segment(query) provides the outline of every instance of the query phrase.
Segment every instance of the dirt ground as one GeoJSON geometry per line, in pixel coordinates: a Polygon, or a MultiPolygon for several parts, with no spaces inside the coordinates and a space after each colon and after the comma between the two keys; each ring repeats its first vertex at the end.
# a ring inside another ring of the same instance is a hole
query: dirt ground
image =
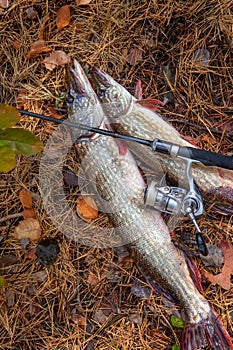
{"type": "MultiPolygon", "coordinates": [[[[35,41],[43,39],[52,50],[63,50],[70,59],[76,58],[87,71],[94,65],[106,71],[133,94],[138,78],[142,81],[143,98],[154,97],[163,101],[165,97],[169,99],[161,114],[187,139],[203,149],[233,155],[233,126],[232,122],[233,104],[233,5],[231,0],[166,1],[156,0],[92,0],[89,5],[76,6],[74,1],[19,1],[9,1],[9,6],[0,10],[0,101],[38,113],[51,115],[51,107],[56,108],[62,117],[66,118],[64,97],[67,89],[65,67],[58,67],[50,72],[41,61],[50,53],[43,53],[28,59],[27,54],[35,41]],[[58,9],[65,5],[70,5],[71,17],[69,25],[58,32],[56,22],[58,9]],[[175,66],[176,74],[171,76],[175,66]],[[204,52],[205,58],[199,58],[204,52]]],[[[16,169],[7,174],[0,173],[0,204],[1,222],[1,257],[14,254],[18,263],[4,267],[0,264],[0,274],[8,282],[0,291],[0,315],[1,319],[0,334],[0,349],[73,350],[109,349],[116,350],[170,349],[173,344],[179,344],[181,330],[171,325],[171,306],[163,304],[161,295],[151,293],[148,285],[130,258],[120,259],[113,249],[103,249],[85,246],[67,238],[55,227],[44,210],[39,185],[40,154],[32,157],[18,157],[16,169]],[[57,261],[49,267],[44,267],[33,254],[37,242],[32,242],[24,248],[14,236],[15,229],[21,218],[8,218],[22,211],[18,193],[24,188],[29,189],[33,197],[33,205],[42,229],[42,238],[54,238],[59,242],[60,252],[57,261]],[[133,290],[141,285],[144,295],[137,296],[133,290]]],[[[212,210],[212,203],[207,202],[205,214],[199,222],[208,243],[217,244],[223,239],[233,241],[232,216],[212,210]]],[[[233,338],[233,297],[232,290],[225,290],[217,285],[212,285],[203,277],[204,294],[220,316],[229,333],[233,338]]],[[[55,125],[23,116],[20,125],[36,134],[44,143],[55,129],[55,125]]],[[[65,164],[71,171],[77,171],[78,166],[71,153],[65,164]]],[[[78,195],[78,188],[67,188],[70,202],[74,203],[78,195]]],[[[194,231],[193,226],[187,221],[178,228],[178,233],[194,231]]],[[[201,272],[205,269],[198,258],[196,262],[201,272]]]]}

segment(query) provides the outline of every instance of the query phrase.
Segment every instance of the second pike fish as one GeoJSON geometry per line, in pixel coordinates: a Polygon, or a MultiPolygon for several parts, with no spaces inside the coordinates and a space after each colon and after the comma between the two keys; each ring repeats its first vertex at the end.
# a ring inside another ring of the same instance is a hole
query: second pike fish
{"type": "MultiPolygon", "coordinates": [[[[184,255],[172,243],[168,229],[159,212],[145,210],[143,196],[145,184],[132,155],[126,147],[112,138],[106,136],[75,129],[73,133],[77,140],[77,155],[80,161],[84,173],[88,180],[92,182],[102,200],[103,207],[123,242],[131,242],[137,263],[158,283],[169,291],[178,299],[185,310],[186,316],[186,324],[181,342],[183,350],[201,350],[209,342],[214,350],[232,350],[233,346],[227,332],[208,302],[198,290],[190,275],[184,255]]],[[[67,72],[68,76],[69,90],[67,98],[67,106],[69,119],[77,123],[83,123],[89,126],[107,128],[108,123],[97,97],[78,62],[74,60],[74,68],[69,67],[67,72]]]]}
{"type": "MultiPolygon", "coordinates": [[[[106,114],[114,124],[114,128],[117,132],[150,140],[156,138],[177,144],[181,146],[193,146],[184,140],[174,128],[165,121],[156,113],[138,104],[136,99],[122,86],[115,81],[111,76],[97,68],[94,68],[91,73],[92,77],[97,88],[97,94],[102,104],[102,106],[106,114]]],[[[212,201],[228,203],[227,209],[233,214],[233,171],[210,167],[206,167],[195,162],[192,167],[192,175],[199,188],[206,198],[212,201]]],[[[164,155],[156,154],[148,147],[134,143],[128,143],[128,146],[143,165],[155,171],[161,165],[162,171],[168,175],[174,182],[183,181],[185,165],[184,161],[180,159],[173,159],[164,155]]]]}

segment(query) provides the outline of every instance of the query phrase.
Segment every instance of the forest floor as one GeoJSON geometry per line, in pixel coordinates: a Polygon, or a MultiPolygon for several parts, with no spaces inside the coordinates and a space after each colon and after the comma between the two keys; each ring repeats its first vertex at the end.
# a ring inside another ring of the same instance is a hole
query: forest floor
{"type": "MultiPolygon", "coordinates": [[[[133,94],[138,80],[142,81],[143,98],[149,97],[168,101],[160,113],[188,140],[202,149],[233,155],[233,69],[233,10],[232,1],[176,0],[92,0],[89,4],[77,6],[76,1],[36,1],[17,0],[13,1],[0,1],[0,102],[10,104],[34,112],[66,118],[65,97],[67,88],[65,67],[59,65],[50,71],[42,61],[53,51],[64,51],[70,60],[76,58],[87,72],[94,65],[107,72],[133,94]],[[64,5],[70,5],[71,16],[66,26],[58,31],[57,12],[64,5]],[[34,43],[39,40],[44,40],[45,51],[34,55],[29,53],[34,43]]],[[[133,262],[133,257],[121,257],[125,254],[108,247],[104,249],[79,243],[56,228],[44,209],[39,180],[40,154],[31,157],[19,156],[14,171],[0,174],[0,207],[1,219],[0,274],[7,281],[0,291],[0,315],[1,319],[0,336],[0,349],[71,350],[111,349],[118,350],[170,349],[173,344],[179,345],[182,329],[172,327],[171,320],[172,309],[168,304],[164,304],[160,295],[150,291],[149,287],[133,262]],[[42,265],[35,254],[36,240],[24,245],[14,236],[15,229],[22,217],[12,218],[12,214],[23,212],[18,193],[23,189],[29,189],[33,199],[33,207],[42,230],[41,239],[52,238],[59,242],[60,252],[56,261],[48,267],[42,265]],[[12,256],[7,263],[6,256],[12,256]]],[[[199,221],[207,242],[216,245],[223,239],[233,241],[232,216],[212,210],[212,203],[208,201],[205,207],[205,213],[199,221]]],[[[213,285],[203,276],[204,294],[217,311],[230,334],[233,338],[233,292],[217,285],[213,285]]],[[[37,135],[44,144],[56,128],[54,124],[24,116],[19,125],[37,135]]],[[[64,186],[70,203],[77,200],[79,193],[78,186],[64,186]]],[[[71,153],[64,163],[67,169],[78,172],[78,165],[71,153]]],[[[182,222],[176,232],[186,234],[195,230],[189,221],[182,222]]],[[[195,259],[201,274],[205,268],[201,260],[195,259]]],[[[88,229],[88,225],[83,221],[83,228],[88,229]]]]}

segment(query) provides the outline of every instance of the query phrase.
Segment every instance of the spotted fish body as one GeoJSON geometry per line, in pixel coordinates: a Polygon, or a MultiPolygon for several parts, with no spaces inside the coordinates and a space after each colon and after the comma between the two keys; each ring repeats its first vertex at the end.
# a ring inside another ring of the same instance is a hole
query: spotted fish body
{"type": "MultiPolygon", "coordinates": [[[[97,94],[102,104],[103,109],[114,125],[115,131],[133,136],[150,140],[156,138],[177,144],[181,146],[193,146],[181,138],[178,132],[170,125],[166,122],[156,113],[138,104],[136,99],[123,87],[107,74],[95,67],[92,72],[93,79],[97,88],[97,94]]],[[[233,214],[233,171],[220,169],[213,167],[206,167],[199,163],[195,163],[192,168],[192,175],[196,183],[201,191],[207,199],[215,200],[218,202],[227,202],[227,210],[233,214]]],[[[160,166],[163,172],[167,174],[170,179],[176,182],[183,182],[185,171],[185,161],[180,159],[176,159],[154,153],[149,147],[137,144],[127,143],[131,150],[144,167],[149,168],[154,172],[160,166]]]]}
{"type": "MultiPolygon", "coordinates": [[[[180,301],[185,309],[187,326],[185,329],[182,344],[182,350],[189,350],[192,341],[192,350],[202,349],[206,344],[208,337],[212,345],[219,343],[220,339],[214,334],[215,328],[213,321],[218,323],[222,333],[221,341],[222,345],[213,349],[224,350],[233,349],[226,331],[222,329],[220,324],[208,303],[197,289],[191,279],[184,255],[172,243],[168,229],[159,212],[146,210],[144,206],[143,197],[145,184],[130,152],[126,147],[121,145],[112,138],[106,136],[93,134],[76,129],[73,136],[78,140],[77,154],[84,173],[88,180],[97,189],[96,193],[101,196],[103,208],[107,213],[109,219],[115,227],[117,233],[121,238],[122,242],[131,242],[135,254],[135,258],[142,268],[164,287],[169,289],[180,301]],[[205,332],[204,325],[208,325],[205,332]]],[[[80,65],[74,60],[74,68],[68,68],[69,90],[67,100],[67,106],[69,118],[76,123],[83,123],[89,126],[106,128],[108,121],[95,94],[80,65]]]]}

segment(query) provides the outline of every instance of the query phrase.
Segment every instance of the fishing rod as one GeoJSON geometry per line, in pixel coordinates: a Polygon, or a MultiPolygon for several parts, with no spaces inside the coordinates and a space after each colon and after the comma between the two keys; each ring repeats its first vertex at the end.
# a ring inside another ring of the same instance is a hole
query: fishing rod
{"type": "Polygon", "coordinates": [[[200,162],[205,165],[210,166],[215,166],[233,170],[233,157],[220,154],[214,152],[206,151],[190,147],[185,147],[155,138],[154,140],[148,140],[141,138],[126,135],[116,132],[72,122],[68,120],[61,120],[48,116],[18,109],[19,113],[58,124],[63,124],[73,128],[76,128],[111,137],[138,143],[150,147],[155,152],[173,157],[182,158],[186,161],[185,173],[188,185],[188,190],[184,188],[169,186],[158,187],[154,181],[150,182],[145,191],[144,196],[145,205],[161,212],[167,213],[171,215],[188,215],[192,221],[196,229],[196,243],[201,254],[205,256],[208,255],[208,250],[201,231],[196,221],[196,218],[204,213],[203,199],[197,187],[191,174],[191,167],[194,162],[200,162]]]}
{"type": "Polygon", "coordinates": [[[162,140],[156,138],[153,140],[148,140],[111,131],[94,127],[91,127],[84,124],[75,123],[67,120],[62,120],[55,118],[19,109],[18,110],[19,113],[51,122],[58,124],[63,124],[71,127],[96,133],[133,142],[135,142],[149,147],[155,152],[174,157],[190,159],[196,162],[200,162],[205,165],[210,166],[214,166],[223,168],[233,170],[233,157],[224,155],[210,151],[203,150],[192,147],[181,146],[162,140]]]}

